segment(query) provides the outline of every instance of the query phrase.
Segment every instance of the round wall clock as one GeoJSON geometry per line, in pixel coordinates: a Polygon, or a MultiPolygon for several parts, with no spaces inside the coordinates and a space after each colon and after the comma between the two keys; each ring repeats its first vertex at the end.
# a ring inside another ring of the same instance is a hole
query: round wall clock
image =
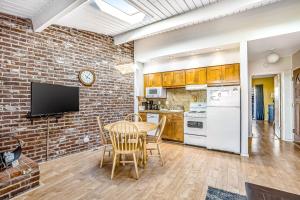
{"type": "Polygon", "coordinates": [[[96,77],[94,72],[93,71],[88,69],[83,69],[85,70],[81,70],[79,73],[79,80],[83,85],[88,86],[92,86],[95,81],[96,77]]]}

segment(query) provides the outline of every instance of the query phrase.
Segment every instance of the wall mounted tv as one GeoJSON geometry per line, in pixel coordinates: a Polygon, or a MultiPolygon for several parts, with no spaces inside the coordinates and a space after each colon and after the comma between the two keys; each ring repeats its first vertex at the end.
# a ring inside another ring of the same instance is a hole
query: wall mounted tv
{"type": "Polygon", "coordinates": [[[72,87],[59,85],[55,85],[43,83],[39,83],[31,82],[31,111],[29,114],[31,117],[46,116],[61,114],[67,112],[72,112],[79,111],[79,87],[72,87]]]}

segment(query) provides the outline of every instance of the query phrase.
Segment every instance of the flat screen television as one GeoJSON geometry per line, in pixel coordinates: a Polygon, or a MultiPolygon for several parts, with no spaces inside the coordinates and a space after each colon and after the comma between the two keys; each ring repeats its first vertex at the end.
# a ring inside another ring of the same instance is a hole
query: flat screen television
{"type": "Polygon", "coordinates": [[[35,116],[46,116],[59,114],[67,112],[72,112],[79,111],[79,87],[72,87],[66,86],[32,82],[31,85],[31,109],[30,116],[34,117],[35,116]]]}

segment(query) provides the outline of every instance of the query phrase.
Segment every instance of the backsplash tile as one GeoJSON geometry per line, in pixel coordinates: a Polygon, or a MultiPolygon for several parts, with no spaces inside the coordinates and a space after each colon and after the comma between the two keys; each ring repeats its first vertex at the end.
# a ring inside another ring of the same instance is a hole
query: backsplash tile
{"type": "Polygon", "coordinates": [[[171,106],[177,105],[180,106],[184,106],[184,110],[187,111],[189,110],[189,106],[190,102],[206,102],[206,98],[207,94],[206,90],[201,90],[193,91],[187,90],[184,88],[176,88],[172,89],[167,89],[167,98],[158,100],[157,99],[153,99],[154,103],[158,103],[159,100],[161,104],[164,107],[168,105],[171,106]]]}

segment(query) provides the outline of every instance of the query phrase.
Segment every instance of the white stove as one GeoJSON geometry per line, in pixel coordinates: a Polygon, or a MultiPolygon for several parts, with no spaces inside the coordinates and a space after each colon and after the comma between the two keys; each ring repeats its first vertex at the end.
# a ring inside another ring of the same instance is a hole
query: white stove
{"type": "Polygon", "coordinates": [[[190,106],[190,111],[184,113],[184,143],[187,144],[198,146],[206,147],[207,128],[206,115],[206,103],[202,102],[197,102],[195,103],[191,103],[190,106]]]}

